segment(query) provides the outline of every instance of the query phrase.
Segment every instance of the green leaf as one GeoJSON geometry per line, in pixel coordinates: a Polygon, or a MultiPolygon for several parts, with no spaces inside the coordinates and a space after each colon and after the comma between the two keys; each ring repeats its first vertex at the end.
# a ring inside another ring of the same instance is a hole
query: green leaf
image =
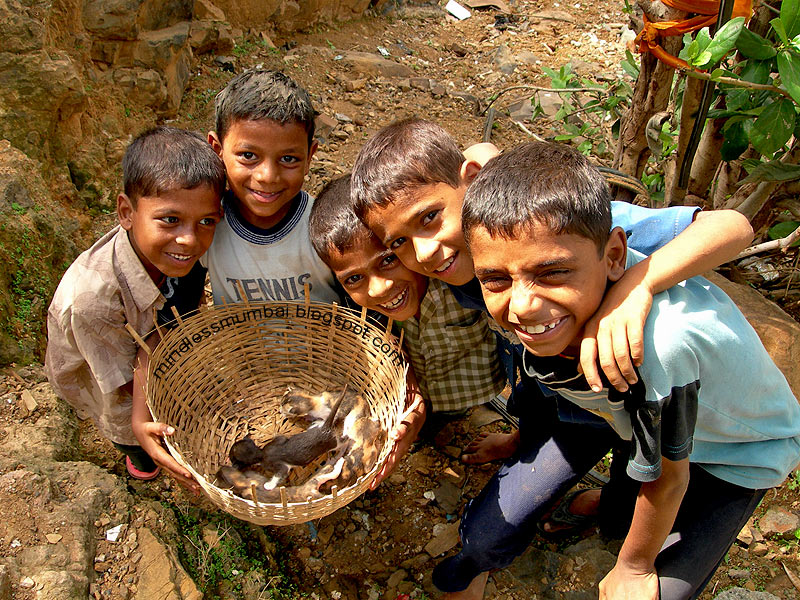
{"type": "MultiPolygon", "coordinates": [[[[800,222],[794,221],[779,222],[768,230],[768,236],[773,240],[781,239],[786,237],[796,230],[799,225],[800,227],[800,222]]],[[[800,245],[800,240],[797,240],[790,245],[791,248],[800,245]]],[[[800,538],[795,531],[795,536],[800,538]]]]}
{"type": "Polygon", "coordinates": [[[735,47],[738,38],[744,26],[744,17],[737,17],[727,22],[716,33],[713,39],[706,49],[712,54],[712,59],[709,64],[716,64],[735,47]]]}
{"type": "Polygon", "coordinates": [[[753,172],[756,169],[762,164],[761,160],[754,158],[744,159],[741,163],[743,169],[749,173],[753,172]]]}
{"type": "Polygon", "coordinates": [[[748,60],[745,65],[744,65],[740,74],[740,79],[754,83],[761,84],[767,84],[770,80],[770,74],[772,70],[773,61],[765,60],[748,60]]]}
{"type": "Polygon", "coordinates": [[[793,38],[800,33],[800,0],[784,0],[781,2],[780,15],[780,20],[788,39],[793,38]]]}
{"type": "Polygon", "coordinates": [[[737,49],[746,57],[761,60],[769,59],[775,56],[777,51],[765,38],[743,27],[736,42],[737,49]]]}
{"type": "Polygon", "coordinates": [[[800,104],[800,57],[791,52],[783,50],[779,53],[777,58],[778,68],[781,78],[781,82],[795,101],[800,104]]]}
{"type": "Polygon", "coordinates": [[[766,106],[760,115],[753,124],[750,135],[750,141],[754,148],[764,155],[771,155],[783,146],[791,136],[795,125],[795,111],[793,102],[787,99],[782,99],[766,106]]]}
{"type": "Polygon", "coordinates": [[[733,88],[725,92],[725,104],[729,111],[736,111],[750,105],[750,94],[748,90],[741,88],[733,88]]]}
{"type": "Polygon", "coordinates": [[[720,149],[720,153],[723,160],[730,161],[738,159],[741,155],[750,145],[748,134],[745,124],[751,121],[729,121],[723,130],[724,139],[720,149]]]}
{"type": "Polygon", "coordinates": [[[777,160],[773,160],[768,162],[757,161],[757,165],[748,169],[748,176],[739,183],[770,181],[790,181],[800,179],[800,165],[787,164],[777,160]]]}
{"type": "Polygon", "coordinates": [[[712,53],[708,50],[703,50],[697,57],[691,61],[688,62],[694,66],[700,68],[704,68],[712,63],[713,57],[712,53]]]}
{"type": "Polygon", "coordinates": [[[788,46],[789,42],[789,38],[786,31],[785,27],[780,18],[775,18],[770,21],[770,23],[783,44],[788,46]]]}

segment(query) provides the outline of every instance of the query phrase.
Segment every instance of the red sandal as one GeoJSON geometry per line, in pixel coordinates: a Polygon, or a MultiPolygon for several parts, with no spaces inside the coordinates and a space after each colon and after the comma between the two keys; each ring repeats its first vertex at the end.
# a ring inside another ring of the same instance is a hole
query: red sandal
{"type": "Polygon", "coordinates": [[[145,472],[138,469],[133,465],[129,456],[126,456],[125,461],[126,467],[129,474],[134,478],[140,480],[147,481],[155,479],[159,475],[160,471],[160,467],[157,465],[155,470],[151,472],[145,472]]]}

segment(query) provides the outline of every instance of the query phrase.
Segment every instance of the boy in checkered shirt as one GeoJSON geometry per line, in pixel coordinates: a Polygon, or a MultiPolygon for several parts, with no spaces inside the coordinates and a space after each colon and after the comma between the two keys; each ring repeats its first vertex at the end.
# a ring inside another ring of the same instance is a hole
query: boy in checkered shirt
{"type": "Polygon", "coordinates": [[[332,269],[340,283],[356,303],[395,320],[404,331],[405,348],[418,381],[420,391],[434,413],[459,415],[469,408],[486,402],[504,389],[504,378],[496,351],[496,340],[483,311],[462,308],[445,284],[409,270],[398,259],[379,239],[356,218],[350,203],[350,176],[346,175],[329,183],[317,197],[308,222],[312,244],[323,261],[332,269]]]}

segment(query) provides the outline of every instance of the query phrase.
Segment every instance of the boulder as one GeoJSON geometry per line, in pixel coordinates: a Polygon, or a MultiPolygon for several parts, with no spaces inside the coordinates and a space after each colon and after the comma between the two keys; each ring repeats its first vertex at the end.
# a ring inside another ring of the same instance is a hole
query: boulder
{"type": "Polygon", "coordinates": [[[364,52],[352,51],[342,52],[343,61],[350,66],[358,73],[366,75],[375,75],[385,77],[411,78],[415,75],[414,71],[406,65],[389,60],[375,54],[364,52]]]}
{"type": "Polygon", "coordinates": [[[703,275],[730,296],[756,331],[765,347],[775,363],[781,369],[796,397],[800,400],[800,369],[796,368],[800,361],[800,325],[774,303],[755,290],[747,286],[735,283],[716,273],[712,272],[703,275]]]}
{"type": "Polygon", "coordinates": [[[86,0],[83,5],[82,22],[85,29],[89,32],[103,39],[135,40],[139,32],[139,26],[137,22],[137,16],[142,0],[86,0]]]}

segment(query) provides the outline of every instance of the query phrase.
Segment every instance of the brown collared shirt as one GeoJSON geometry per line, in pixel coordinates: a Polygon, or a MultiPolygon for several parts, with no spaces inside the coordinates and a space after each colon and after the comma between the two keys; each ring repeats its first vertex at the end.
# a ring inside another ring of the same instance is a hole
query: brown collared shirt
{"type": "Polygon", "coordinates": [[[73,406],[82,418],[91,417],[102,435],[117,444],[138,445],[131,428],[131,395],[121,387],[131,381],[138,346],[124,326],[128,322],[144,339],[153,328],[153,312],[163,306],[165,299],[146,271],[131,245],[126,231],[117,226],[102,237],[90,248],[81,254],[66,271],[55,293],[47,318],[48,340],[45,362],[47,376],[57,395],[73,406]]]}

